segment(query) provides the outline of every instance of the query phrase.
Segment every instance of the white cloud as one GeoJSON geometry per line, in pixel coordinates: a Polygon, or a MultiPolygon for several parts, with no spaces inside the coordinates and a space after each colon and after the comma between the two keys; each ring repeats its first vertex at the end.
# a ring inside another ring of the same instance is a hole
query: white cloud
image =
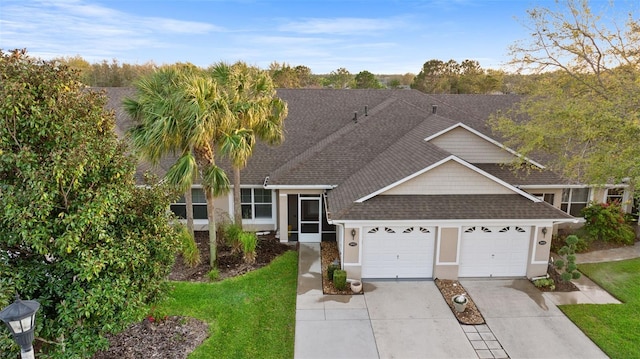
{"type": "Polygon", "coordinates": [[[294,21],[286,23],[280,26],[278,30],[285,32],[291,32],[307,34],[338,34],[342,35],[359,34],[369,34],[373,32],[385,31],[401,27],[403,21],[390,19],[345,18],[311,18],[300,21],[294,21]]]}

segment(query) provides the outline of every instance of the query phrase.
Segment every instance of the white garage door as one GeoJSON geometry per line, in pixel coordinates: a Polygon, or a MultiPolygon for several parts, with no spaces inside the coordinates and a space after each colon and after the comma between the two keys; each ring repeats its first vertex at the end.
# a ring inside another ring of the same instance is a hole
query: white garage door
{"type": "Polygon", "coordinates": [[[403,227],[391,226],[380,226],[376,227],[364,227],[362,269],[362,278],[431,278],[433,274],[433,266],[435,231],[434,227],[407,226],[403,227]]]}
{"type": "Polygon", "coordinates": [[[517,226],[491,227],[473,226],[475,227],[463,227],[460,254],[459,277],[502,277],[525,276],[527,267],[530,237],[530,228],[517,226]]]}

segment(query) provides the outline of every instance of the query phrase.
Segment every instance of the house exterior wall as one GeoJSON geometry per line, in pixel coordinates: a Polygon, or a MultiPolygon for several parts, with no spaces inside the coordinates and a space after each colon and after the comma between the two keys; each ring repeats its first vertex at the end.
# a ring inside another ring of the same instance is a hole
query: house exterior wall
{"type": "Polygon", "coordinates": [[[276,203],[277,209],[276,228],[272,228],[278,232],[280,242],[288,242],[289,240],[290,234],[288,226],[289,213],[288,204],[288,195],[298,195],[302,194],[317,195],[322,195],[323,190],[299,189],[276,189],[277,196],[276,203]]]}
{"type": "Polygon", "coordinates": [[[360,262],[360,252],[361,232],[360,228],[354,228],[346,227],[344,234],[344,263],[351,263],[351,264],[360,262]],[[354,229],[356,233],[354,237],[351,234],[354,229]],[[354,243],[357,245],[350,245],[350,243],[354,243]]]}
{"type": "Polygon", "coordinates": [[[449,194],[453,193],[460,194],[511,194],[515,192],[462,165],[454,161],[450,161],[435,168],[386,191],[381,195],[428,195],[449,194]]]}
{"type": "Polygon", "coordinates": [[[531,187],[522,188],[528,193],[531,194],[552,194],[554,195],[554,199],[552,205],[557,208],[561,208],[562,194],[562,188],[541,188],[531,187]]]}
{"type": "Polygon", "coordinates": [[[553,229],[553,224],[549,223],[548,227],[544,225],[540,226],[534,226],[531,231],[532,238],[531,238],[529,251],[531,255],[527,267],[527,277],[531,278],[545,275],[547,272],[550,253],[551,240],[553,229]]]}
{"type": "MultiPolygon", "coordinates": [[[[461,242],[462,238],[462,228],[474,224],[469,222],[462,224],[451,224],[436,227],[435,256],[433,271],[433,278],[457,280],[459,271],[461,242]]],[[[545,275],[547,271],[553,230],[553,223],[540,223],[530,225],[530,230],[526,269],[526,277],[530,278],[545,275]],[[546,233],[543,232],[546,227],[546,233]]],[[[344,226],[338,225],[338,237],[345,238],[342,247],[342,263],[349,279],[361,279],[363,246],[362,239],[362,226],[354,223],[344,226]],[[357,234],[353,238],[351,232],[354,228],[357,234]],[[357,246],[349,246],[349,242],[356,242],[357,246]]],[[[498,223],[486,223],[479,225],[494,226],[498,223]]],[[[431,226],[424,223],[413,225],[431,226]]],[[[373,226],[369,222],[366,226],[373,226]]]]}
{"type": "Polygon", "coordinates": [[[463,128],[458,127],[429,141],[439,147],[471,163],[506,163],[513,160],[513,154],[510,153],[494,144],[487,141],[463,128]]]}
{"type": "Polygon", "coordinates": [[[437,238],[436,239],[436,259],[434,267],[434,278],[445,279],[457,279],[458,275],[458,257],[460,234],[460,227],[441,227],[437,238]]]}

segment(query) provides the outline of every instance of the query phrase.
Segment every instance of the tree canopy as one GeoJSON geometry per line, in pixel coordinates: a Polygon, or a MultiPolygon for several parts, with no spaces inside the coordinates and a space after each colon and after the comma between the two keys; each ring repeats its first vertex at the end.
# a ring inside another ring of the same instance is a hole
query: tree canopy
{"type": "MultiPolygon", "coordinates": [[[[77,74],[59,63],[36,60],[19,51],[0,53],[0,154],[0,292],[0,308],[8,305],[17,291],[23,299],[37,299],[41,304],[36,327],[36,347],[41,348],[38,358],[90,357],[95,350],[107,343],[101,336],[106,332],[118,329],[142,316],[150,303],[166,290],[164,280],[171,268],[178,246],[176,233],[166,209],[175,195],[162,186],[137,187],[134,180],[135,161],[126,154],[126,147],[114,134],[114,114],[105,112],[106,98],[101,94],[87,90],[78,80],[77,74]]],[[[6,330],[0,333],[0,353],[19,352],[6,330]]]]}
{"type": "MultiPolygon", "coordinates": [[[[518,67],[521,72],[537,74],[538,80],[529,84],[530,95],[513,111],[495,116],[492,127],[508,139],[507,144],[526,156],[535,154],[539,149],[549,160],[548,165],[568,177],[587,183],[629,183],[640,185],[640,80],[640,24],[636,8],[627,10],[624,23],[594,13],[587,0],[569,0],[560,2],[557,9],[538,7],[528,11],[527,27],[531,33],[531,38],[517,43],[511,47],[512,65],[518,67]]],[[[610,4],[609,11],[616,8],[610,4]]]]}
{"type": "Polygon", "coordinates": [[[374,89],[379,88],[383,88],[383,86],[378,80],[373,73],[365,70],[360,72],[355,76],[354,81],[355,85],[354,87],[359,89],[370,88],[374,89]]]}
{"type": "Polygon", "coordinates": [[[410,87],[426,93],[463,94],[483,94],[502,90],[502,80],[503,72],[495,70],[486,70],[482,69],[477,61],[471,60],[465,60],[461,63],[451,60],[444,62],[441,60],[433,59],[424,63],[422,69],[415,77],[410,87]]]}

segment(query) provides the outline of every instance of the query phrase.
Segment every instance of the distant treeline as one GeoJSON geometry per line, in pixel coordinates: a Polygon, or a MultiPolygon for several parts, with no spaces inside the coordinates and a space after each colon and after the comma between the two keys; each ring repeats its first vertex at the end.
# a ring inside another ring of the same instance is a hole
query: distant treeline
{"type": "MultiPolygon", "coordinates": [[[[445,61],[435,59],[425,62],[419,74],[374,74],[365,70],[354,75],[344,68],[340,68],[328,74],[313,74],[310,68],[304,65],[292,66],[286,63],[272,62],[267,70],[278,88],[390,88],[394,89],[411,88],[427,93],[461,94],[528,93],[527,89],[536,76],[512,74],[500,70],[482,69],[476,60],[464,60],[461,64],[453,60],[445,61]]],[[[165,65],[157,65],[152,62],[141,64],[133,64],[121,63],[117,60],[104,60],[98,63],[90,63],[80,56],[56,58],[55,60],[80,72],[81,81],[91,87],[129,87],[137,78],[148,74],[165,65]]]]}

